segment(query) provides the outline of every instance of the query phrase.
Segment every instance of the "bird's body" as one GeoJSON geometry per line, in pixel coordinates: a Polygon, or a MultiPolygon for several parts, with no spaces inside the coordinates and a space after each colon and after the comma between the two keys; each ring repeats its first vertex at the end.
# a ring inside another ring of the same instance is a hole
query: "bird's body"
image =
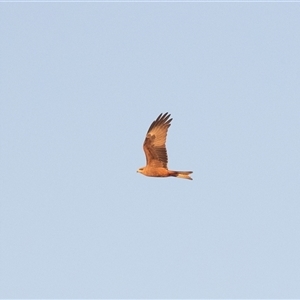
{"type": "Polygon", "coordinates": [[[156,120],[152,123],[148,130],[143,146],[144,152],[145,152],[147,165],[145,167],[138,169],[138,172],[146,176],[153,177],[175,177],[188,179],[193,180],[189,175],[193,171],[175,171],[169,170],[167,166],[168,162],[168,159],[166,147],[166,140],[168,128],[170,127],[172,119],[169,120],[170,114],[166,113],[164,115],[160,114],[156,120]]]}

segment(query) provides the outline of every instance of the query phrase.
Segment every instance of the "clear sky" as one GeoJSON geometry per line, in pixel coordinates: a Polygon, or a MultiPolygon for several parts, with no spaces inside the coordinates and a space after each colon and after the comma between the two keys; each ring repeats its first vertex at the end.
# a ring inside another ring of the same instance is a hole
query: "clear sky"
{"type": "Polygon", "coordinates": [[[0,3],[1,63],[0,115],[1,121],[0,298],[221,298],[300,298],[300,103],[300,3],[0,3]],[[153,120],[162,112],[171,112],[173,119],[168,136],[169,169],[194,171],[192,181],[174,178],[149,178],[135,172],[146,163],[142,147],[146,131],[153,120]]]}

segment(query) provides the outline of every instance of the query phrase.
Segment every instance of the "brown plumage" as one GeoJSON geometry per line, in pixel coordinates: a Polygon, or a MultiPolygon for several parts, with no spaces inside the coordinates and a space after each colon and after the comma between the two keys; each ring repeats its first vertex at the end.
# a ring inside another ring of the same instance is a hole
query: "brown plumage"
{"type": "Polygon", "coordinates": [[[152,122],[152,123],[148,130],[143,146],[146,158],[146,167],[141,168],[136,171],[146,176],[155,177],[168,177],[172,176],[175,177],[188,179],[192,180],[192,178],[188,175],[194,172],[190,171],[175,171],[169,170],[167,166],[168,162],[168,159],[166,147],[166,143],[167,131],[171,124],[172,118],[170,120],[170,114],[166,113],[164,115],[160,114],[156,120],[152,122]]]}

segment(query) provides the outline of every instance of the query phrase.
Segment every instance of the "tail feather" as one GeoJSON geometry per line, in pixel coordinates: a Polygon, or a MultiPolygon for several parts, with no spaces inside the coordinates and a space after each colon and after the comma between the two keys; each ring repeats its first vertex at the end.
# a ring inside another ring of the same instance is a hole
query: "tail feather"
{"type": "Polygon", "coordinates": [[[172,176],[185,179],[194,180],[188,175],[194,173],[191,171],[170,171],[170,176],[172,176]]]}

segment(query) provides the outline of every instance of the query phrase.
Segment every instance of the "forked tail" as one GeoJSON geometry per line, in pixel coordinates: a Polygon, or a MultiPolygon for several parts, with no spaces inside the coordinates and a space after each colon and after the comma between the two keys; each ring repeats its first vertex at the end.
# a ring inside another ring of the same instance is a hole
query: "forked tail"
{"type": "Polygon", "coordinates": [[[171,171],[170,169],[169,173],[170,171],[169,175],[175,177],[187,179],[192,180],[194,180],[188,175],[194,173],[191,171],[171,171]]]}

